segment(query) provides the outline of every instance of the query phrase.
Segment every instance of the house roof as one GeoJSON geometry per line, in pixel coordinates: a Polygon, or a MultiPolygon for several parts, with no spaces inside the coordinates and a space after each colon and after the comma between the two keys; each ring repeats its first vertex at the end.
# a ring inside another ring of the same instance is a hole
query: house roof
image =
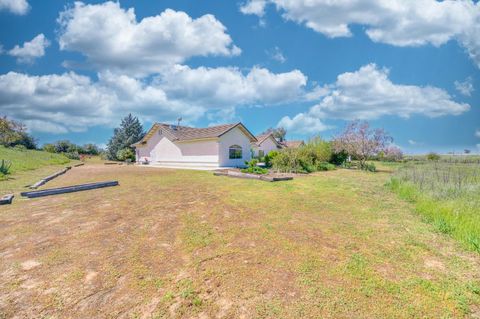
{"type": "Polygon", "coordinates": [[[288,148],[297,148],[305,144],[304,141],[300,140],[295,140],[293,141],[284,141],[283,144],[284,145],[288,148]]]}
{"type": "Polygon", "coordinates": [[[249,137],[251,142],[257,141],[254,135],[240,122],[237,123],[220,125],[203,128],[197,128],[185,126],[172,125],[163,123],[155,123],[152,127],[146,134],[142,140],[132,145],[134,146],[142,144],[152,137],[160,128],[163,134],[167,135],[172,141],[186,141],[213,138],[217,138],[225,134],[231,130],[237,127],[241,130],[249,137]]]}
{"type": "Polygon", "coordinates": [[[267,133],[256,136],[257,142],[255,143],[258,147],[259,146],[266,140],[271,137],[275,142],[278,146],[282,146],[276,139],[273,135],[272,131],[271,133],[270,131],[269,133],[267,133]]]}

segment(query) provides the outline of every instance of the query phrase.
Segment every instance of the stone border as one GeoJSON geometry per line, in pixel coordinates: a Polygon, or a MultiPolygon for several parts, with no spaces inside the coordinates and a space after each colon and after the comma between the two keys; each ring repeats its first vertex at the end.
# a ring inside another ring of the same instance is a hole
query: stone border
{"type": "Polygon", "coordinates": [[[224,176],[236,178],[250,179],[254,179],[259,180],[270,182],[282,181],[293,180],[293,177],[276,177],[265,175],[261,175],[245,173],[233,171],[218,171],[214,172],[215,177],[216,176],[224,176]]]}

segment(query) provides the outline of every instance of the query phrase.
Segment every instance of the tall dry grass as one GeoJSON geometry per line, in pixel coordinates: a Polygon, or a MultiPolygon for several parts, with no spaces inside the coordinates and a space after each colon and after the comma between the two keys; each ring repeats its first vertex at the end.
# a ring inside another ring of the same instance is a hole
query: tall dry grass
{"type": "Polygon", "coordinates": [[[440,162],[431,162],[409,163],[396,172],[389,183],[390,187],[403,198],[415,203],[416,209],[425,220],[433,224],[439,232],[448,234],[457,239],[471,249],[480,252],[480,164],[469,162],[438,161],[440,162]]]}

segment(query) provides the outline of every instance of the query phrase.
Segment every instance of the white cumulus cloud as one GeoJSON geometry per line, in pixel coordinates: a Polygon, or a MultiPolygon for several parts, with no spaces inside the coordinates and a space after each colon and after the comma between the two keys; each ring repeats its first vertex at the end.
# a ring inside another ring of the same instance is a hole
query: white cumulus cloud
{"type": "Polygon", "coordinates": [[[297,133],[302,134],[314,134],[329,129],[331,127],[323,123],[321,119],[304,113],[300,113],[291,118],[286,116],[281,119],[277,125],[277,127],[283,127],[288,131],[297,133]]]}
{"type": "Polygon", "coordinates": [[[6,10],[18,15],[24,15],[29,11],[30,7],[27,1],[25,0],[0,0],[0,11],[2,10],[6,10]]]}
{"type": "Polygon", "coordinates": [[[29,42],[25,42],[22,46],[17,45],[12,49],[8,51],[8,54],[12,56],[17,58],[17,62],[24,63],[31,63],[37,58],[41,57],[45,55],[45,49],[50,45],[50,41],[42,34],[39,34],[29,42]]]}
{"type": "Polygon", "coordinates": [[[477,129],[475,132],[475,136],[479,138],[480,138],[480,129],[477,129]]]}
{"type": "Polygon", "coordinates": [[[260,17],[264,15],[265,9],[266,4],[267,4],[265,0],[250,0],[241,5],[240,7],[240,11],[244,14],[251,14],[256,15],[260,17]]]}
{"type": "Polygon", "coordinates": [[[439,46],[453,39],[458,41],[467,51],[472,60],[480,67],[480,3],[476,3],[471,0],[447,0],[443,1],[429,0],[392,0],[388,1],[380,0],[344,0],[340,1],[322,0],[252,0],[241,6],[241,11],[246,14],[255,14],[261,17],[264,13],[265,7],[268,3],[272,3],[281,12],[284,19],[303,24],[317,32],[332,38],[353,36],[350,27],[354,25],[364,25],[366,34],[374,41],[399,46],[418,46],[428,44],[439,46]]]}
{"type": "Polygon", "coordinates": [[[265,105],[282,103],[302,97],[307,78],[299,71],[275,74],[265,69],[255,67],[245,73],[235,68],[199,68],[195,69],[185,66],[175,65],[168,71],[151,79],[140,79],[108,71],[98,72],[98,81],[94,81],[88,77],[71,72],[59,75],[34,76],[15,72],[0,75],[0,108],[3,114],[25,122],[31,130],[58,133],[73,131],[83,131],[93,126],[115,124],[120,116],[132,111],[146,121],[159,120],[170,121],[181,115],[187,123],[209,114],[234,114],[236,107],[247,105],[265,105]]]}
{"type": "Polygon", "coordinates": [[[60,25],[59,42],[61,50],[78,51],[87,57],[88,61],[94,68],[104,70],[119,70],[123,73],[136,74],[152,74],[160,71],[164,65],[169,64],[181,63],[194,56],[232,56],[240,54],[240,49],[234,45],[232,39],[226,32],[226,27],[212,15],[208,14],[194,19],[184,12],[168,9],[158,15],[144,18],[138,22],[133,8],[123,10],[118,2],[106,2],[102,4],[85,4],[77,1],[74,6],[61,13],[58,21],[60,25]]]}
{"type": "Polygon", "coordinates": [[[213,68],[200,67],[193,69],[187,66],[177,65],[158,77],[157,81],[164,89],[170,98],[187,100],[191,103],[218,106],[222,106],[253,104],[273,104],[291,101],[297,99],[304,93],[303,89],[308,79],[302,72],[295,70],[289,72],[276,74],[266,69],[255,67],[245,74],[238,69],[225,67],[213,68]]]}
{"type": "Polygon", "coordinates": [[[455,89],[463,95],[466,96],[471,96],[471,95],[474,90],[473,83],[473,79],[470,77],[469,77],[462,82],[458,81],[456,81],[454,83],[455,89]]]}
{"type": "Polygon", "coordinates": [[[370,120],[389,115],[407,118],[415,114],[433,117],[462,114],[471,108],[468,104],[455,102],[445,90],[439,88],[428,86],[421,87],[412,85],[396,84],[389,79],[389,71],[378,67],[374,64],[368,64],[353,72],[347,72],[339,75],[335,83],[328,86],[329,92],[321,99],[319,103],[313,106],[305,113],[300,113],[301,117],[283,118],[281,125],[296,120],[298,127],[302,127],[302,120],[305,126],[310,125],[314,119],[322,120],[331,119],[353,120],[358,119],[370,120]]]}

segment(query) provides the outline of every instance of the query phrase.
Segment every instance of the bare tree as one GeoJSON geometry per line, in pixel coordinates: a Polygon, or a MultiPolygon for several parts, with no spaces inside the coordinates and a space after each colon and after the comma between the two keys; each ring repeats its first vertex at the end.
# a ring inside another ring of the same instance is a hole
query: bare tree
{"type": "Polygon", "coordinates": [[[278,141],[283,142],[285,141],[285,137],[287,133],[286,129],[282,127],[277,127],[279,128],[270,128],[263,132],[262,134],[274,133],[273,134],[273,135],[278,141]]]}
{"type": "Polygon", "coordinates": [[[394,140],[382,129],[371,129],[369,123],[365,121],[354,121],[347,125],[343,132],[332,141],[332,145],[335,152],[338,153],[343,151],[359,160],[360,168],[364,168],[367,160],[381,151],[385,151],[386,147],[394,140]]]}

